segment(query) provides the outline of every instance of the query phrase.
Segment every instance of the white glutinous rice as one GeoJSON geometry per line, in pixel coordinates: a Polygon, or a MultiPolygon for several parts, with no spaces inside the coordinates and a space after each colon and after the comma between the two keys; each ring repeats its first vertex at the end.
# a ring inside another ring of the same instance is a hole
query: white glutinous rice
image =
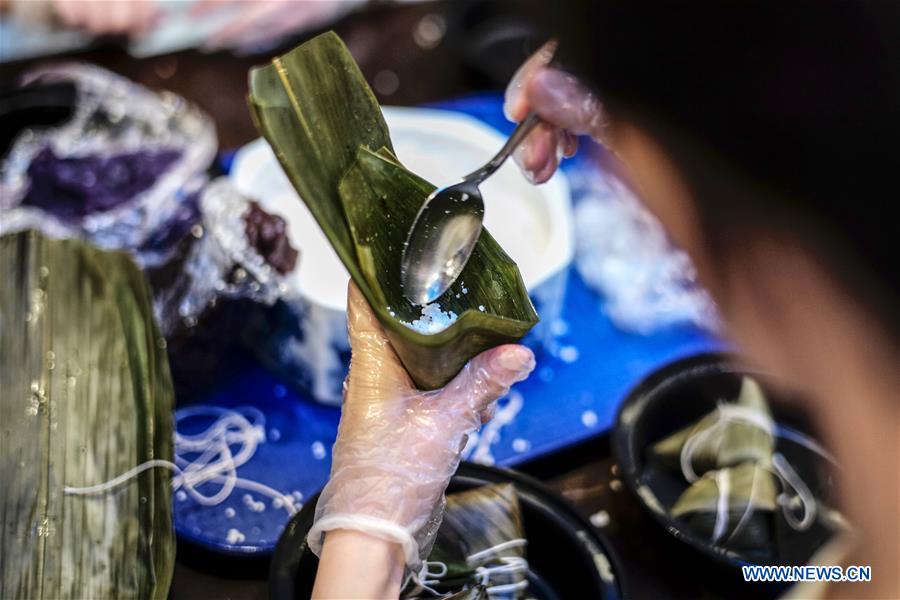
{"type": "Polygon", "coordinates": [[[248,494],[243,494],[243,500],[244,504],[253,512],[259,513],[265,511],[266,507],[265,503],[255,500],[252,495],[248,494]]]}
{"type": "Polygon", "coordinates": [[[598,423],[599,419],[597,414],[592,410],[587,410],[582,413],[581,419],[584,426],[590,428],[595,427],[598,423]]]}
{"type": "Polygon", "coordinates": [[[512,445],[513,450],[518,453],[526,452],[531,449],[531,442],[526,439],[521,438],[517,438],[513,440],[512,445]]]}
{"type": "Polygon", "coordinates": [[[228,531],[226,540],[229,545],[235,545],[244,542],[246,538],[244,534],[240,531],[236,529],[232,528],[228,531]]]}
{"type": "Polygon", "coordinates": [[[324,444],[320,441],[316,441],[312,443],[311,448],[313,455],[317,460],[321,460],[325,458],[326,454],[326,450],[324,444]]]}
{"type": "Polygon", "coordinates": [[[411,322],[403,322],[404,325],[413,330],[423,334],[433,334],[442,331],[451,325],[457,319],[458,315],[452,311],[443,311],[439,303],[435,302],[422,307],[421,316],[417,319],[411,322]]]}
{"type": "Polygon", "coordinates": [[[559,357],[563,362],[568,363],[572,363],[578,360],[579,354],[578,348],[574,346],[564,346],[559,349],[559,357]]]}

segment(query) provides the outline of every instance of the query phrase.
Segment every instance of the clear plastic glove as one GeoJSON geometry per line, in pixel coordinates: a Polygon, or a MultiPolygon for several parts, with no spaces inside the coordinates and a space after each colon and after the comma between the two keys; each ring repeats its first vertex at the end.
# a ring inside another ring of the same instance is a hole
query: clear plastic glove
{"type": "Polygon", "coordinates": [[[264,47],[273,47],[286,35],[323,27],[337,20],[367,0],[199,0],[190,12],[197,17],[222,9],[229,10],[229,18],[221,28],[208,38],[206,48],[228,48],[244,51],[251,51],[264,47]]]}
{"type": "Polygon", "coordinates": [[[325,532],[338,529],[356,530],[400,545],[408,567],[416,574],[429,553],[442,518],[445,489],[458,465],[468,435],[489,418],[495,400],[507,393],[511,385],[526,378],[536,365],[530,349],[517,345],[498,346],[477,356],[443,389],[427,392],[417,391],[360,291],[351,282],[348,295],[349,334],[352,351],[351,367],[345,386],[345,398],[333,458],[331,476],[318,501],[314,524],[307,538],[311,549],[319,556],[325,532]]]}
{"type": "Polygon", "coordinates": [[[550,41],[542,47],[523,64],[512,78],[506,90],[504,108],[507,118],[515,122],[521,121],[532,111],[537,112],[543,120],[518,148],[514,155],[514,159],[529,180],[535,183],[542,183],[548,180],[556,170],[562,158],[574,155],[578,146],[577,135],[588,135],[609,146],[609,129],[607,119],[599,99],[574,76],[549,66],[556,50],[556,41],[550,41]]]}

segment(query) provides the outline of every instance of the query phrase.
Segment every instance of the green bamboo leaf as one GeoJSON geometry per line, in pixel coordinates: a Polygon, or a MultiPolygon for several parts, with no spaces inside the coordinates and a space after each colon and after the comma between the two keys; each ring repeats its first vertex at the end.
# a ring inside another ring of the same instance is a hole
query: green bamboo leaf
{"type": "Polygon", "coordinates": [[[694,446],[689,462],[697,473],[703,473],[710,470],[734,466],[747,461],[762,463],[770,462],[774,449],[774,439],[770,430],[760,427],[760,423],[772,423],[772,416],[763,392],[758,383],[750,377],[743,377],[739,395],[734,404],[742,413],[756,416],[754,421],[729,418],[728,412],[732,405],[728,404],[718,407],[698,421],[673,433],[654,444],[650,449],[650,457],[670,468],[679,470],[682,451],[689,439],[696,437],[701,441],[694,446]]]}
{"type": "Polygon", "coordinates": [[[0,476],[5,490],[0,505],[0,598],[166,598],[171,579],[175,552],[171,510],[171,472],[150,468],[111,493],[92,496],[65,495],[64,486],[87,486],[107,481],[150,459],[172,460],[172,419],[173,393],[163,341],[152,318],[151,296],[141,273],[124,253],[99,251],[75,240],[53,241],[31,231],[0,238],[0,269],[5,279],[0,291],[0,365],[3,375],[0,385],[0,476]]]}
{"type": "Polygon", "coordinates": [[[456,285],[438,300],[443,310],[452,310],[460,317],[445,330],[428,335],[413,330],[402,323],[417,319],[419,310],[406,300],[399,284],[399,268],[406,232],[423,201],[434,187],[402,167],[393,155],[388,132],[377,102],[350,54],[337,35],[329,31],[250,73],[250,107],[257,127],[270,144],[285,171],[381,322],[397,353],[414,380],[423,389],[439,388],[453,377],[471,357],[493,346],[518,341],[538,320],[517,267],[485,230],[475,252],[456,285]]]}
{"type": "Polygon", "coordinates": [[[483,600],[489,598],[487,591],[485,586],[480,585],[469,589],[466,589],[445,598],[445,600],[483,600]]]}
{"type": "Polygon", "coordinates": [[[708,472],[685,490],[672,507],[673,516],[682,517],[692,512],[704,511],[715,514],[720,503],[720,497],[724,495],[726,509],[736,512],[739,517],[749,504],[756,510],[775,511],[777,490],[774,476],[764,467],[752,462],[746,462],[733,467],[708,472]],[[721,489],[723,480],[728,480],[725,492],[721,489]]]}
{"type": "Polygon", "coordinates": [[[745,462],[733,467],[708,472],[684,491],[671,509],[671,515],[684,522],[687,528],[699,536],[736,551],[766,552],[770,549],[773,539],[773,514],[777,506],[778,489],[775,477],[765,467],[753,462],[745,462]]]}

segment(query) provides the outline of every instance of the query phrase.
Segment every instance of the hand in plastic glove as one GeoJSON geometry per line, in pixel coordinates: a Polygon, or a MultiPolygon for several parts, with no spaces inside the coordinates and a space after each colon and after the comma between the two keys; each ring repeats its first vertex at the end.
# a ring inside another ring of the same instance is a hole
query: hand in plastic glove
{"type": "Polygon", "coordinates": [[[548,180],[558,167],[562,157],[570,157],[577,151],[577,135],[589,135],[601,143],[608,142],[608,123],[600,102],[597,97],[573,76],[549,66],[556,49],[556,42],[550,41],[528,59],[513,76],[506,90],[504,109],[507,118],[516,122],[521,121],[532,111],[537,112],[543,120],[519,147],[513,157],[532,183],[542,183],[548,180]]]}
{"type": "Polygon", "coordinates": [[[408,567],[417,573],[422,561],[429,553],[442,517],[445,489],[456,469],[468,434],[476,430],[488,418],[494,401],[507,393],[511,385],[526,378],[535,365],[533,354],[525,346],[503,345],[477,355],[444,389],[428,392],[417,391],[360,291],[351,283],[348,295],[348,316],[352,358],[337,439],[334,446],[331,476],[318,501],[314,524],[308,536],[310,548],[318,555],[321,551],[325,532],[336,530],[356,530],[400,545],[408,567]]]}
{"type": "Polygon", "coordinates": [[[50,0],[54,12],[66,26],[84,29],[98,35],[123,35],[136,36],[147,31],[155,24],[160,12],[155,0],[118,0],[114,1],[80,0],[50,0]]]}
{"type": "Polygon", "coordinates": [[[335,21],[366,1],[365,0],[199,0],[191,11],[192,16],[199,16],[225,8],[231,10],[230,17],[224,26],[207,40],[206,46],[210,48],[228,48],[251,51],[264,47],[273,47],[286,35],[323,27],[335,21]]]}

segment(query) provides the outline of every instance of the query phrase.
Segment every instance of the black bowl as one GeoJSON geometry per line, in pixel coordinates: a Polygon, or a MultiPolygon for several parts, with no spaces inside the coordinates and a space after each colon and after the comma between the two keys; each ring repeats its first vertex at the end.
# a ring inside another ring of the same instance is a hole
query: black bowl
{"type": "MultiPolygon", "coordinates": [[[[714,544],[666,512],[689,485],[680,474],[646,460],[648,448],[666,436],[696,421],[713,410],[719,401],[736,399],[744,375],[753,376],[764,388],[765,376],[741,366],[733,356],[706,354],[677,361],[653,373],[632,390],[620,408],[612,435],[612,450],[623,480],[642,506],[675,537],[702,553],[730,566],[757,564],[803,565],[834,533],[819,520],[805,531],[790,531],[757,554],[739,552],[714,544]]],[[[783,455],[808,486],[817,499],[831,505],[834,492],[830,463],[801,444],[779,436],[776,440],[775,451],[783,455]]],[[[799,403],[790,402],[765,388],[766,397],[775,422],[781,428],[815,438],[810,422],[798,409],[799,403]]]]}
{"type": "MultiPolygon", "coordinates": [[[[531,591],[536,597],[548,600],[575,598],[590,598],[600,600],[612,600],[624,597],[618,563],[609,546],[584,518],[564,500],[555,495],[534,479],[510,470],[463,462],[449,485],[448,493],[463,491],[489,484],[510,482],[516,487],[528,544],[527,556],[532,573],[531,591]]],[[[275,549],[270,568],[269,595],[272,600],[287,600],[310,598],[319,559],[307,548],[306,535],[312,525],[317,497],[313,497],[288,523],[275,549]]]]}

